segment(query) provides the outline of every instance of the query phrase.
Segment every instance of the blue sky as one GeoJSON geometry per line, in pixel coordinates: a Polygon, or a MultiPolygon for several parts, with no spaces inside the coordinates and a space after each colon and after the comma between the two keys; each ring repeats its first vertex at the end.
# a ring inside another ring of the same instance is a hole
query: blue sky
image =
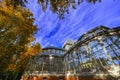
{"type": "Polygon", "coordinates": [[[36,27],[39,27],[39,31],[38,32],[35,36],[36,38],[36,42],[39,42],[43,48],[44,47],[49,46],[62,47],[62,46],[65,41],[66,40],[70,38],[70,39],[77,40],[80,36],[81,35],[87,31],[92,29],[100,25],[102,25],[107,26],[111,28],[115,27],[120,26],[120,0],[102,0],[102,2],[101,3],[93,4],[88,3],[84,2],[78,6],[76,10],[70,9],[70,14],[65,15],[65,19],[63,20],[59,20],[56,14],[54,14],[49,10],[50,8],[47,9],[46,12],[42,12],[41,7],[38,3],[37,5],[37,0],[29,0],[29,4],[27,4],[27,6],[33,14],[33,16],[35,19],[35,20],[34,24],[38,26],[36,27]]]}

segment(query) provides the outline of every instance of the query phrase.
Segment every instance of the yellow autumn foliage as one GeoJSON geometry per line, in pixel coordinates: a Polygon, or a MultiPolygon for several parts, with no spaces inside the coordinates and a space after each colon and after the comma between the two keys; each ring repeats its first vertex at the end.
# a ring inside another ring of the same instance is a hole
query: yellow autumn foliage
{"type": "Polygon", "coordinates": [[[32,18],[32,13],[27,9],[20,6],[16,6],[16,8],[13,7],[15,6],[10,3],[10,0],[4,0],[0,1],[0,71],[2,71],[4,72],[9,70],[12,71],[18,70],[16,71],[24,70],[27,63],[30,57],[38,53],[41,53],[41,49],[42,51],[40,44],[31,44],[33,40],[34,41],[35,40],[34,35],[37,32],[38,28],[34,25],[33,24],[34,18],[32,18]]]}
{"type": "Polygon", "coordinates": [[[16,71],[16,67],[18,67],[14,64],[10,64],[8,67],[8,70],[11,71],[16,71]]]}
{"type": "Polygon", "coordinates": [[[25,53],[26,57],[27,55],[32,56],[36,55],[37,54],[42,52],[42,49],[40,45],[39,44],[35,44],[37,45],[34,45],[28,48],[27,52],[25,53]]]}

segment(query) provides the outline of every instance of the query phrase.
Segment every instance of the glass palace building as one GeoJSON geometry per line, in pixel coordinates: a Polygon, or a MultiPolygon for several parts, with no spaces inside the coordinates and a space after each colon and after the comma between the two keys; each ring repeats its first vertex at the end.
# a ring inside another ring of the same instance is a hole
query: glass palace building
{"type": "Polygon", "coordinates": [[[69,39],[64,43],[63,48],[49,47],[43,48],[43,52],[32,57],[30,59],[27,66],[25,71],[22,77],[22,80],[95,80],[99,79],[110,80],[116,80],[120,78],[120,27],[112,28],[110,28],[102,26],[99,26],[87,32],[80,36],[78,40],[75,42],[69,39]]]}

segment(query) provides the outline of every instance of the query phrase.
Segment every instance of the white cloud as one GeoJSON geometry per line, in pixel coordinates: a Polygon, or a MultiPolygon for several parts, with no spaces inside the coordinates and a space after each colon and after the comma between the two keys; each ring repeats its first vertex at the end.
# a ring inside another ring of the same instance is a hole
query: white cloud
{"type": "Polygon", "coordinates": [[[48,46],[62,46],[62,45],[66,39],[70,38],[74,39],[78,39],[79,36],[85,32],[95,27],[100,25],[104,25],[110,27],[115,27],[119,25],[120,25],[120,14],[119,16],[120,10],[120,0],[114,0],[116,1],[108,0],[103,0],[103,2],[95,4],[96,5],[83,2],[80,6],[78,6],[76,10],[74,10],[70,9],[70,14],[68,14],[66,15],[64,20],[62,20],[62,21],[57,18],[57,16],[50,11],[48,7],[48,10],[46,12],[42,12],[41,7],[37,4],[36,0],[30,0],[30,4],[28,6],[33,13],[36,20],[35,19],[35,24],[37,24],[40,29],[36,35],[37,41],[41,43],[43,47],[48,46]]]}

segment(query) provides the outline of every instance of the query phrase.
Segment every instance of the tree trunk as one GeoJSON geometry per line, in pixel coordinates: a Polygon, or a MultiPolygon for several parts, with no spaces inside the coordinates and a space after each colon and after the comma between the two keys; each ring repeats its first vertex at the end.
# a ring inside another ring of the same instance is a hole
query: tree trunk
{"type": "Polygon", "coordinates": [[[9,80],[9,77],[12,72],[10,71],[9,70],[6,76],[5,75],[5,80],[9,80]]]}
{"type": "Polygon", "coordinates": [[[17,74],[14,79],[15,80],[20,80],[23,73],[24,72],[21,72],[17,73],[17,74]]]}
{"type": "Polygon", "coordinates": [[[16,79],[18,75],[18,73],[17,73],[14,78],[13,80],[17,80],[16,79]]]}

